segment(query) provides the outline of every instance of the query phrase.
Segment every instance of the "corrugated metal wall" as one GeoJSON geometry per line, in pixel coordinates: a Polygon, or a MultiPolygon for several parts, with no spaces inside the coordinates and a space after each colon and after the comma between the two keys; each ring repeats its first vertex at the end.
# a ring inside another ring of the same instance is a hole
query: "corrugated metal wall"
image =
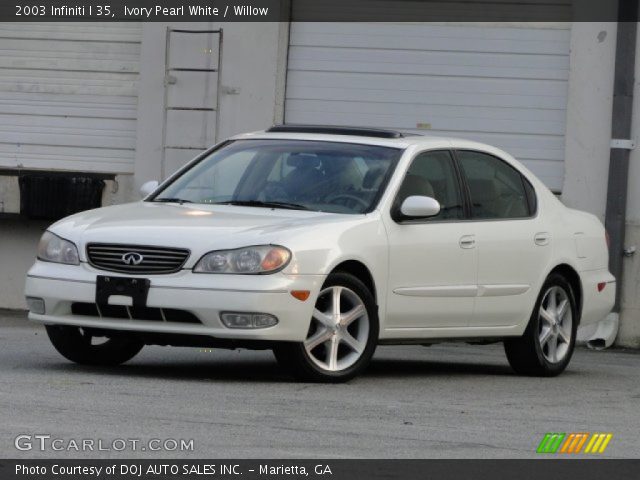
{"type": "Polygon", "coordinates": [[[563,164],[569,65],[569,26],[519,26],[410,24],[318,23],[293,22],[291,32],[285,111],[286,123],[312,123],[385,127],[426,134],[449,135],[482,141],[505,149],[525,163],[552,189],[561,190],[564,171],[563,164]]]}
{"type": "Polygon", "coordinates": [[[12,167],[116,173],[133,172],[136,136],[137,101],[141,34],[141,24],[131,23],[0,23],[0,167],[12,167]]]}

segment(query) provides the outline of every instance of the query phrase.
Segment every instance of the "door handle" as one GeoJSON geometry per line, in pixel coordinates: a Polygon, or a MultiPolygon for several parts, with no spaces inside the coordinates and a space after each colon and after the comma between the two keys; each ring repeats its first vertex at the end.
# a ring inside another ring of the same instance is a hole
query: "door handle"
{"type": "Polygon", "coordinates": [[[475,236],[473,235],[465,235],[460,238],[459,242],[459,246],[464,249],[470,249],[475,247],[475,236]]]}
{"type": "Polygon", "coordinates": [[[534,243],[537,245],[541,246],[545,246],[549,244],[550,240],[550,234],[547,232],[539,232],[534,235],[534,243]]]}

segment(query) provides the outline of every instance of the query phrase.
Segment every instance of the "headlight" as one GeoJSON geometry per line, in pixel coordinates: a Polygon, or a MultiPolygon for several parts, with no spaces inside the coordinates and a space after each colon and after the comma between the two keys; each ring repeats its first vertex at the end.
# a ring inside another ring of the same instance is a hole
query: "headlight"
{"type": "Polygon", "coordinates": [[[252,274],[258,274],[273,273],[282,269],[287,265],[292,255],[289,250],[280,246],[265,245],[263,246],[254,246],[231,250],[213,251],[203,256],[193,269],[195,273],[252,274]]]}
{"type": "Polygon", "coordinates": [[[46,231],[41,238],[38,248],[38,258],[41,260],[50,262],[75,265],[79,265],[79,260],[78,251],[75,245],[71,242],[61,238],[50,232],[46,231]]]}

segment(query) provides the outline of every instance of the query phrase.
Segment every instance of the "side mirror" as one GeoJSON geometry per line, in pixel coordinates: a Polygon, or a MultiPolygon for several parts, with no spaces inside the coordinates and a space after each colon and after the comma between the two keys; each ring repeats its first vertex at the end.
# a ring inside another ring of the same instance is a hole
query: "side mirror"
{"type": "Polygon", "coordinates": [[[159,182],[154,180],[155,181],[148,181],[146,182],[141,186],[139,191],[142,198],[145,198],[155,191],[159,185],[159,182]]]}
{"type": "Polygon", "coordinates": [[[425,196],[410,196],[404,200],[399,211],[404,217],[413,218],[423,218],[432,217],[438,215],[440,212],[441,207],[438,201],[433,198],[425,196]]]}

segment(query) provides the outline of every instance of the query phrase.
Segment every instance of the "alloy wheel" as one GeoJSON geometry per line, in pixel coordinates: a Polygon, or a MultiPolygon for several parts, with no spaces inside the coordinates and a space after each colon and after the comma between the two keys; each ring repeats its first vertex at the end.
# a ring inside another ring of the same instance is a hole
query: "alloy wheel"
{"type": "Polygon", "coordinates": [[[567,355],[570,351],[573,318],[570,300],[568,293],[561,287],[556,285],[549,288],[545,293],[539,309],[539,317],[538,340],[544,356],[548,362],[556,364],[561,362],[567,355]]]}
{"type": "Polygon", "coordinates": [[[334,372],[344,370],[355,364],[365,351],[370,327],[369,317],[363,300],[352,290],[343,286],[332,286],[322,290],[319,295],[315,306],[309,331],[303,347],[312,362],[321,369],[334,372]]]}

